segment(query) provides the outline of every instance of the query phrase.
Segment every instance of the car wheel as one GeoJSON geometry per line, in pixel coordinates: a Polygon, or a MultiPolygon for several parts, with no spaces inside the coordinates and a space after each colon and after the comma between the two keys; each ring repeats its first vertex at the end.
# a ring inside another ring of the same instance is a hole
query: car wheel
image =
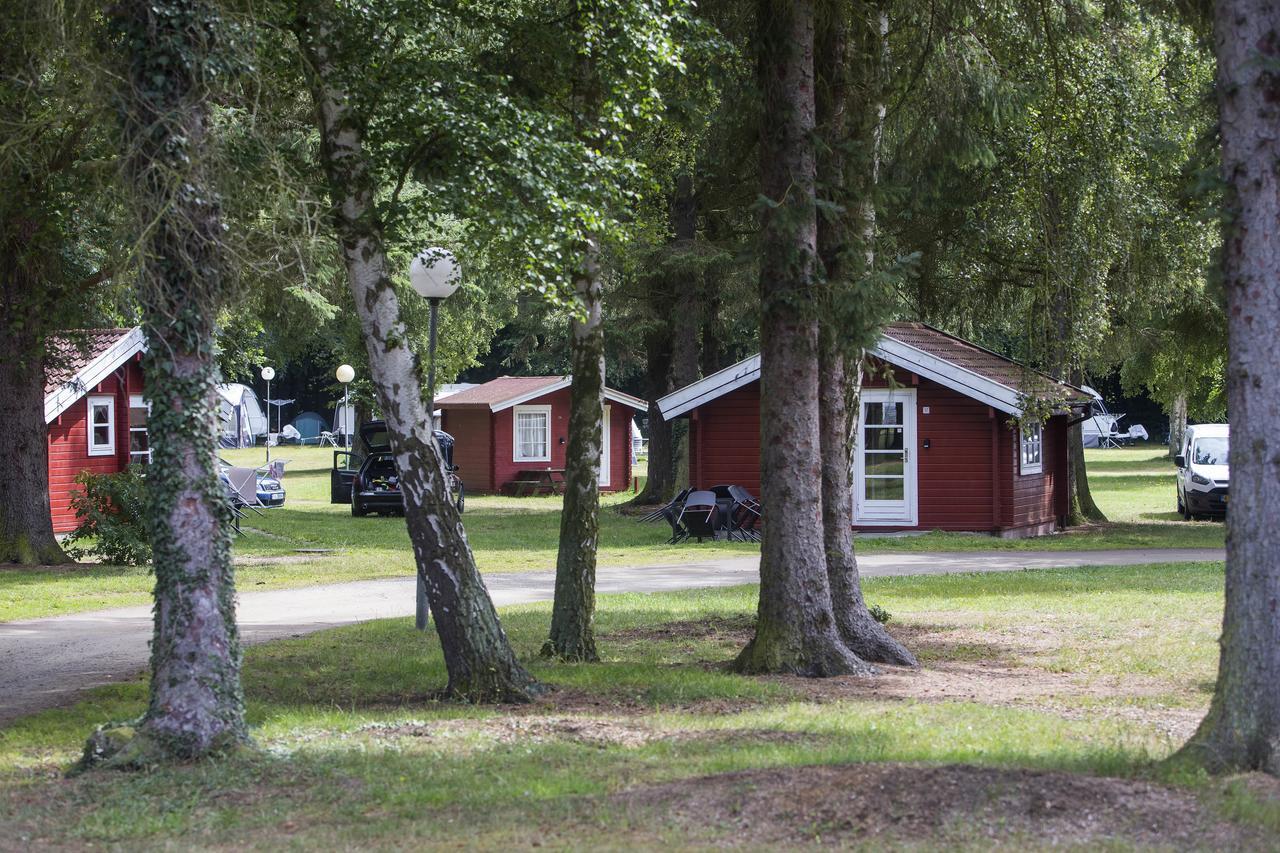
{"type": "Polygon", "coordinates": [[[363,517],[367,515],[367,508],[359,501],[354,498],[351,505],[352,507],[352,517],[363,517]]]}
{"type": "Polygon", "coordinates": [[[1185,508],[1184,503],[1181,492],[1177,490],[1176,494],[1177,498],[1177,508],[1176,510],[1179,515],[1185,515],[1185,508]]]}
{"type": "Polygon", "coordinates": [[[459,484],[458,489],[458,493],[455,505],[458,512],[460,514],[464,513],[465,503],[465,494],[463,486],[459,484]]]}

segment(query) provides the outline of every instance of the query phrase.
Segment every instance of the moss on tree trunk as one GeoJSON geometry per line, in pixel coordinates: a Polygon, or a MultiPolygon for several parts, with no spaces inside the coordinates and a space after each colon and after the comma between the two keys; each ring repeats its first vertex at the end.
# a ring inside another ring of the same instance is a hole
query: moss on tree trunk
{"type": "Polygon", "coordinates": [[[1280,60],[1280,6],[1273,0],[1221,0],[1215,7],[1214,39],[1218,60],[1217,93],[1221,127],[1223,176],[1229,190],[1222,257],[1228,324],[1228,407],[1231,413],[1231,510],[1228,516],[1225,605],[1218,677],[1208,716],[1174,760],[1195,763],[1214,772],[1261,771],[1280,776],[1280,475],[1280,447],[1274,429],[1280,418],[1280,390],[1276,372],[1280,361],[1280,241],[1276,240],[1280,210],[1280,60]]]}

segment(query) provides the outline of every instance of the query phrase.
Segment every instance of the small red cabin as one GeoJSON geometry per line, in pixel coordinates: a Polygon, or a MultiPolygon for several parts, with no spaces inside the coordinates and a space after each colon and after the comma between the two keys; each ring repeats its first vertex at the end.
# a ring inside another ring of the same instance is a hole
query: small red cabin
{"type": "Polygon", "coordinates": [[[78,523],[70,504],[76,476],[85,470],[110,474],[124,469],[132,461],[149,462],[146,405],[143,398],[143,378],[139,363],[145,345],[141,328],[84,330],[53,341],[56,367],[47,371],[45,387],[45,418],[47,426],[49,490],[53,528],[56,533],[70,532],[78,523]]]}
{"type": "MultiPolygon", "coordinates": [[[[856,529],[976,531],[1012,537],[1039,535],[1063,526],[1067,512],[1067,431],[1069,420],[1086,411],[1091,399],[1085,392],[969,342],[920,323],[893,323],[886,327],[879,343],[870,350],[860,400],[860,418],[853,464],[854,524],[856,529]],[[1022,418],[1029,398],[1052,402],[1052,414],[1037,424],[1022,418]]],[[[672,393],[657,403],[666,420],[684,416],[690,420],[689,476],[698,487],[737,483],[760,495],[760,359],[757,355],[672,393]]]]}
{"type": "MultiPolygon", "coordinates": [[[[526,479],[533,472],[564,471],[570,407],[570,377],[552,376],[503,377],[462,390],[436,402],[441,414],[441,428],[455,437],[454,464],[458,465],[468,492],[495,492],[526,479]]],[[[617,491],[629,488],[631,478],[631,425],[634,412],[646,410],[647,402],[606,387],[605,392],[605,429],[599,483],[601,491],[617,491]]]]}

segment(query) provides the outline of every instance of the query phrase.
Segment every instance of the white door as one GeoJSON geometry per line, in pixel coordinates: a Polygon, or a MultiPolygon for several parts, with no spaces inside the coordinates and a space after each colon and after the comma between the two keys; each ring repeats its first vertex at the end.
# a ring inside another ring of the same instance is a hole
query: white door
{"type": "Polygon", "coordinates": [[[610,417],[611,407],[606,404],[603,408],[603,426],[598,483],[602,488],[610,485],[610,444],[611,422],[610,417]]]}
{"type": "Polygon", "coordinates": [[[861,394],[859,419],[853,475],[854,522],[869,525],[915,525],[917,521],[917,487],[915,451],[916,404],[915,389],[864,389],[861,394]]]}

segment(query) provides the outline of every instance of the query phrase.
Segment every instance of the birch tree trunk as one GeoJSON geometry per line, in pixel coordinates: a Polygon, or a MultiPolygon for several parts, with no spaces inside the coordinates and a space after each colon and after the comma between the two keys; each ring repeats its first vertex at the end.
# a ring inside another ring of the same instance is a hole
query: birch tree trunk
{"type": "Polygon", "coordinates": [[[227,291],[221,214],[216,189],[209,183],[207,159],[210,114],[221,24],[215,7],[196,0],[126,0],[113,6],[111,22],[128,50],[123,103],[126,178],[134,194],[135,219],[142,235],[138,291],[148,349],[144,370],[148,378],[152,462],[147,475],[147,523],[153,551],[154,613],[149,704],[137,728],[99,730],[87,744],[81,766],[139,767],[166,760],[189,760],[241,745],[248,740],[240,678],[241,652],[236,624],[229,505],[215,467],[217,434],[215,318],[227,291]]]}
{"type": "Polygon", "coordinates": [[[817,243],[834,309],[824,311],[820,325],[819,369],[823,520],[825,555],[834,615],[842,641],[863,660],[914,666],[917,659],[871,616],[862,593],[853,540],[851,471],[861,378],[861,337],[875,333],[877,306],[851,302],[845,293],[854,279],[867,275],[875,264],[875,208],[872,196],[878,176],[878,150],[884,114],[879,79],[888,21],[885,11],[856,3],[849,22],[842,7],[825,9],[818,26],[816,110],[821,149],[817,160],[819,191],[831,205],[827,213],[818,218],[817,243]],[[851,40],[858,48],[850,55],[851,40]]]}
{"type": "MultiPolygon", "coordinates": [[[[581,244],[574,280],[576,306],[582,316],[570,320],[572,378],[568,443],[566,450],[565,491],[558,546],[554,599],[549,636],[541,653],[570,661],[598,661],[593,627],[599,522],[599,474],[603,437],[603,396],[605,376],[602,283],[600,279],[600,247],[594,235],[581,244]]],[[[595,61],[581,42],[575,57],[573,105],[575,127],[579,137],[589,144],[595,143],[602,95],[595,61]]],[[[582,36],[581,11],[575,6],[576,35],[582,36]]]]}
{"type": "Polygon", "coordinates": [[[1194,762],[1214,772],[1261,771],[1280,776],[1280,477],[1276,477],[1280,448],[1274,430],[1280,416],[1280,174],[1280,5],[1274,0],[1219,0],[1215,7],[1214,38],[1218,64],[1216,88],[1220,115],[1223,178],[1229,189],[1222,258],[1228,321],[1228,405],[1231,415],[1231,508],[1227,518],[1226,595],[1218,679],[1208,715],[1177,758],[1194,762]]]}
{"type": "Polygon", "coordinates": [[[1188,401],[1186,392],[1182,392],[1175,397],[1169,417],[1170,425],[1167,456],[1171,459],[1180,453],[1186,431],[1188,414],[1188,401]]]}
{"type": "Polygon", "coordinates": [[[598,661],[593,626],[599,519],[599,475],[603,437],[603,395],[605,371],[602,301],[598,247],[593,243],[583,248],[580,271],[575,283],[580,310],[585,311],[585,319],[574,318],[570,323],[572,339],[571,356],[572,376],[568,444],[566,450],[565,492],[557,557],[555,590],[550,634],[542,654],[572,661],[598,661]]]}
{"type": "Polygon", "coordinates": [[[841,642],[833,612],[824,550],[816,288],[817,224],[815,190],[814,3],[757,0],[758,74],[763,97],[761,160],[764,196],[768,200],[761,240],[761,394],[762,500],[767,516],[761,555],[761,579],[756,634],[734,663],[737,672],[784,672],[810,676],[828,676],[872,671],[841,642]]]}
{"type": "Polygon", "coordinates": [[[321,156],[333,203],[332,216],[369,359],[372,381],[388,426],[405,504],[406,523],[419,575],[425,585],[449,677],[446,694],[470,702],[528,702],[544,690],[515,658],[476,566],[460,517],[449,498],[440,452],[433,438],[432,414],[424,402],[420,366],[408,345],[409,336],[401,318],[398,296],[387,273],[386,249],[374,202],[377,188],[368,163],[361,126],[347,93],[336,82],[341,76],[330,51],[337,38],[332,25],[332,0],[303,3],[296,23],[317,114],[321,156]]]}

